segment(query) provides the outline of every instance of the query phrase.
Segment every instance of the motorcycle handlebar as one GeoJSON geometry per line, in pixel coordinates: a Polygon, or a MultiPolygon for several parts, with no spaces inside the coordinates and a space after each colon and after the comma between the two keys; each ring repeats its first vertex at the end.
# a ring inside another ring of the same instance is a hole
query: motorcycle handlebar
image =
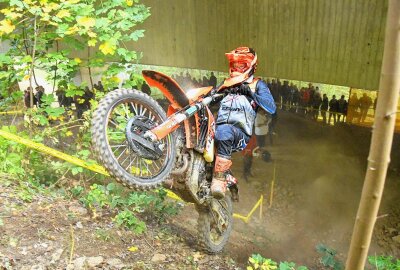
{"type": "Polygon", "coordinates": [[[209,96],[207,97],[202,100],[202,104],[205,105],[209,105],[210,103],[223,96],[225,94],[215,94],[211,96],[209,96]]]}

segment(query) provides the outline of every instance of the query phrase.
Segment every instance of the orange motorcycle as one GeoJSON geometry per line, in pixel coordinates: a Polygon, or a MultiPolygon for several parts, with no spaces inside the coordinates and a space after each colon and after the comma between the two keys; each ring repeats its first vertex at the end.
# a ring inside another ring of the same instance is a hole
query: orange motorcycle
{"type": "MultiPolygon", "coordinates": [[[[221,251],[227,242],[232,228],[232,205],[230,193],[225,195],[224,199],[216,200],[211,196],[210,187],[213,172],[214,154],[214,140],[215,124],[214,117],[209,108],[209,104],[222,98],[225,92],[246,79],[248,74],[227,79],[220,86],[215,89],[211,86],[183,91],[177,82],[164,74],[153,71],[146,70],[141,73],[149,85],[160,89],[170,103],[166,113],[153,98],[137,90],[117,89],[107,94],[100,102],[94,113],[92,121],[92,140],[94,148],[100,161],[114,178],[126,186],[134,189],[145,190],[155,188],[162,184],[177,194],[185,201],[194,203],[199,214],[198,223],[198,229],[201,243],[208,252],[215,253],[221,251]]],[[[232,186],[231,189],[238,191],[236,186],[232,186]]]]}

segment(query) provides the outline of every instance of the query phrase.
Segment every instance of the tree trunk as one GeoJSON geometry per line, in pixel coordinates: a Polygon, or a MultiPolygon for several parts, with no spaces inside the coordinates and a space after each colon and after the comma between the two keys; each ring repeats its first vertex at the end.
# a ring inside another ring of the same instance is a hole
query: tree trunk
{"type": "MultiPolygon", "coordinates": [[[[34,41],[32,51],[32,62],[30,70],[29,82],[31,90],[30,91],[30,107],[33,108],[33,89],[32,80],[32,76],[34,73],[34,65],[36,49],[37,35],[37,19],[35,15],[34,24],[34,41]]],[[[35,79],[36,85],[38,85],[36,81],[36,77],[35,79]]]]}
{"type": "Polygon", "coordinates": [[[390,161],[390,154],[395,126],[396,112],[399,98],[400,80],[400,0],[389,0],[385,38],[385,42],[378,98],[375,116],[367,170],[363,189],[355,223],[347,260],[346,265],[346,270],[363,270],[365,265],[376,219],[378,212],[384,186],[388,165],[390,161]]]}
{"type": "Polygon", "coordinates": [[[94,92],[92,93],[96,93],[96,89],[94,89],[93,84],[92,74],[90,64],[90,48],[88,45],[88,69],[90,81],[92,91],[94,92]]]}

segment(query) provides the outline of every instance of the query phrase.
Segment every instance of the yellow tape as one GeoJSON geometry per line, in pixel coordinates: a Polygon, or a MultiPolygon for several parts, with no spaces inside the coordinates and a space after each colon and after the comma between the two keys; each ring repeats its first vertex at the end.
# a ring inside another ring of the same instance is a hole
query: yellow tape
{"type": "Polygon", "coordinates": [[[108,172],[101,166],[87,162],[59,151],[51,148],[39,143],[34,142],[11,133],[1,130],[0,131],[0,135],[7,139],[11,140],[15,142],[23,144],[31,148],[36,150],[53,156],[64,160],[68,162],[85,168],[104,175],[109,176],[108,172]]]}
{"type": "Polygon", "coordinates": [[[241,219],[247,224],[250,218],[258,207],[260,207],[260,220],[262,216],[262,211],[263,195],[261,195],[260,198],[254,206],[247,216],[243,216],[239,214],[233,214],[233,217],[241,219]]]}
{"type": "Polygon", "coordinates": [[[18,110],[20,111],[12,111],[0,112],[0,115],[17,114],[21,114],[24,112],[22,111],[18,110]]]}
{"type": "MultiPolygon", "coordinates": [[[[105,168],[97,164],[93,164],[72,156],[46,146],[40,143],[37,143],[8,132],[0,130],[0,136],[12,141],[25,145],[40,152],[53,156],[57,158],[62,159],[68,162],[95,172],[106,176],[110,176],[108,172],[105,169],[105,168]]],[[[233,214],[233,217],[238,218],[243,220],[247,223],[249,219],[259,205],[260,207],[260,218],[262,209],[260,205],[261,205],[263,201],[263,196],[262,194],[257,203],[246,217],[242,216],[238,214],[233,214]]],[[[184,202],[181,198],[170,190],[166,190],[167,196],[173,199],[178,200],[184,202]]]]}

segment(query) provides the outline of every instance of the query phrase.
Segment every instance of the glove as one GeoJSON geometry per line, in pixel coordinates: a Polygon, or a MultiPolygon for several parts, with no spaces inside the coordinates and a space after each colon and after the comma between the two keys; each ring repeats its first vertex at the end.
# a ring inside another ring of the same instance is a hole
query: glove
{"type": "Polygon", "coordinates": [[[251,96],[251,92],[252,94],[250,87],[249,88],[248,84],[244,84],[244,83],[240,85],[239,88],[238,92],[239,94],[251,96]]]}
{"type": "Polygon", "coordinates": [[[251,90],[248,84],[240,84],[242,85],[231,87],[229,88],[228,92],[232,94],[238,94],[251,96],[251,90]]]}

